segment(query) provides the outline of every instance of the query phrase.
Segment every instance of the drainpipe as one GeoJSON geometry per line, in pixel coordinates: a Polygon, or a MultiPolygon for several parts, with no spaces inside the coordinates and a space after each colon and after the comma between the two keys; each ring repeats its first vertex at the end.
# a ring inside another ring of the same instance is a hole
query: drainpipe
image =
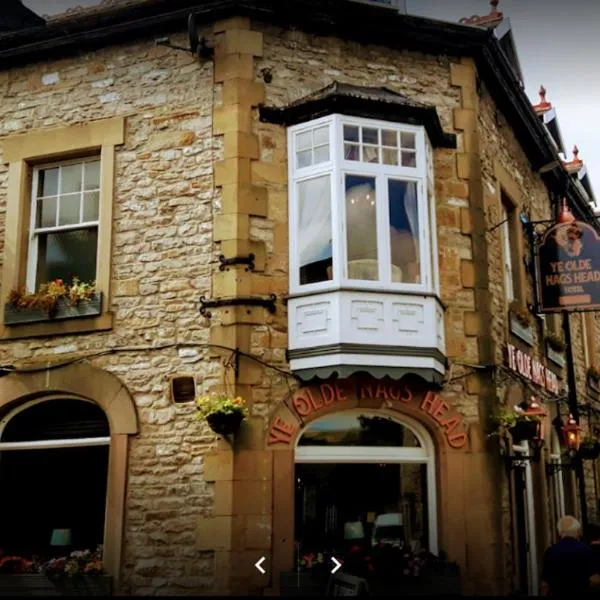
{"type": "MultiPolygon", "coordinates": [[[[579,422],[579,410],[577,404],[577,395],[575,371],[572,352],[567,352],[567,375],[569,391],[569,397],[568,399],[570,411],[574,418],[579,422]]],[[[583,527],[587,527],[588,521],[583,464],[582,459],[575,459],[575,470],[578,481],[579,488],[581,519],[583,527]]],[[[569,315],[569,313],[563,312],[563,326],[565,333],[565,339],[566,347],[572,349],[572,342],[569,315]]]]}

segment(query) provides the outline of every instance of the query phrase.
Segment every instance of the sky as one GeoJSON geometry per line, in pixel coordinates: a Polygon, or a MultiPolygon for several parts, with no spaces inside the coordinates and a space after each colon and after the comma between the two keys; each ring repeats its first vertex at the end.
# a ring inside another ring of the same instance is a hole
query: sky
{"type": "MultiPolygon", "coordinates": [[[[595,61],[600,54],[600,0],[501,0],[498,9],[510,20],[525,81],[525,91],[534,104],[539,101],[538,88],[543,84],[547,90],[547,99],[556,109],[568,159],[572,159],[571,150],[576,143],[580,151],[579,157],[586,163],[595,194],[600,197],[600,132],[597,132],[596,120],[600,114],[600,72],[595,61]]],[[[488,14],[490,10],[489,0],[406,0],[408,13],[454,22],[463,17],[488,14]]],[[[57,14],[72,6],[90,6],[98,4],[98,0],[23,0],[23,4],[40,14],[57,14]]]]}

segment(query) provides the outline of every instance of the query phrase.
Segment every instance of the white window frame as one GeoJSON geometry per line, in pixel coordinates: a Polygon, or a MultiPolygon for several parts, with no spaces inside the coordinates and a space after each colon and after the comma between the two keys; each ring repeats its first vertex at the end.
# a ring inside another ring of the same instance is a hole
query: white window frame
{"type": "Polygon", "coordinates": [[[515,298],[514,281],[514,277],[512,259],[511,231],[510,214],[508,208],[501,199],[502,219],[501,231],[502,233],[502,247],[505,291],[506,295],[507,304],[510,304],[515,298]]]}
{"type": "MultiPolygon", "coordinates": [[[[37,196],[40,171],[46,170],[57,167],[63,167],[75,164],[81,164],[89,162],[101,162],[101,156],[97,154],[73,159],[41,164],[34,167],[32,173],[32,180],[30,206],[29,242],[26,281],[26,287],[29,292],[33,293],[37,291],[36,279],[39,255],[39,235],[58,232],[71,231],[96,227],[98,234],[98,241],[96,247],[96,273],[93,281],[97,280],[100,257],[99,247],[100,225],[100,205],[98,208],[98,219],[91,221],[68,225],[60,225],[49,227],[36,228],[37,204],[37,196]]],[[[100,163],[99,186],[98,190],[88,190],[98,192],[98,199],[99,205],[102,198],[102,166],[100,163]]],[[[59,194],[57,194],[57,204],[56,211],[58,217],[60,208],[59,194]]],[[[80,202],[80,211],[83,206],[84,191],[82,188],[80,202]]],[[[60,192],[61,169],[59,171],[57,192],[60,192]]]]}
{"type": "Polygon", "coordinates": [[[432,272],[436,261],[432,251],[434,244],[430,216],[435,214],[434,195],[428,196],[428,163],[427,140],[424,127],[400,123],[335,114],[290,127],[288,133],[289,214],[290,220],[290,293],[302,295],[342,289],[357,289],[374,292],[383,291],[422,293],[435,293],[438,283],[432,272]],[[298,252],[298,230],[297,187],[299,182],[329,174],[331,178],[332,253],[333,275],[331,280],[315,283],[300,285],[300,268],[298,252]],[[347,278],[347,262],[344,178],[346,174],[375,177],[377,194],[377,229],[379,281],[356,280],[347,278]],[[421,283],[391,283],[391,257],[389,227],[389,217],[388,178],[417,183],[417,192],[419,227],[419,251],[421,274],[421,283]],[[343,127],[345,125],[373,127],[415,133],[417,167],[404,167],[344,160],[343,127]],[[295,137],[299,134],[323,125],[328,125],[330,145],[329,161],[301,168],[296,167],[295,137]]]}
{"type": "MultiPolygon", "coordinates": [[[[410,430],[420,443],[420,447],[375,447],[353,446],[302,446],[298,445],[305,431],[317,421],[310,422],[300,433],[297,438],[295,452],[295,464],[337,463],[366,464],[426,464],[429,550],[434,554],[438,554],[437,497],[435,448],[431,437],[423,426],[415,420],[405,415],[391,414],[386,411],[375,411],[352,409],[339,414],[348,415],[385,416],[410,430]]],[[[326,419],[335,416],[335,412],[321,418],[326,419]]]]}

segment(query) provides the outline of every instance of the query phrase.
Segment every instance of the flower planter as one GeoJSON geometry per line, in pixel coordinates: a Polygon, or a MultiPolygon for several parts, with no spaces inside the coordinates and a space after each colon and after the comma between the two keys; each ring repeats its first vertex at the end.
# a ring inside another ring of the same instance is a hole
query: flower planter
{"type": "Polygon", "coordinates": [[[533,329],[532,325],[523,323],[516,315],[511,312],[509,314],[509,319],[510,329],[511,333],[523,341],[527,344],[531,346],[534,344],[533,329]]]}
{"type": "Polygon", "coordinates": [[[55,321],[84,317],[96,316],[101,314],[102,304],[102,294],[98,293],[88,300],[82,300],[76,305],[71,304],[70,300],[62,298],[59,300],[56,312],[52,317],[48,316],[47,312],[39,308],[25,309],[19,309],[7,303],[4,308],[4,325],[11,325],[55,321]]]}
{"type": "Polygon", "coordinates": [[[238,430],[245,416],[241,412],[223,413],[216,412],[206,416],[206,420],[212,430],[216,433],[222,435],[226,435],[235,434],[238,430]]]}
{"type": "Polygon", "coordinates": [[[329,573],[307,571],[303,572],[293,571],[281,573],[280,584],[280,596],[286,596],[321,597],[325,595],[326,590],[329,577],[329,573]]]}
{"type": "Polygon", "coordinates": [[[0,597],[7,596],[107,596],[112,595],[112,577],[101,575],[100,576],[62,577],[58,579],[51,579],[42,574],[0,574],[0,597]]]}
{"type": "Polygon", "coordinates": [[[600,443],[597,443],[592,446],[590,445],[580,446],[578,453],[580,458],[584,460],[594,460],[600,457],[600,443]]]}
{"type": "Polygon", "coordinates": [[[524,441],[529,441],[538,437],[540,425],[538,421],[528,421],[522,420],[517,422],[514,426],[509,429],[512,438],[514,443],[518,443],[524,441]]]}

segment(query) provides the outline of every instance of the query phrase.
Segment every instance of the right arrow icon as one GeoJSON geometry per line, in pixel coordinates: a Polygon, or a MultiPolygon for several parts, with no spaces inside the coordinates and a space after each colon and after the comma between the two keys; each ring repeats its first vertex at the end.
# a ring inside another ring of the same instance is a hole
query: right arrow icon
{"type": "Polygon", "coordinates": [[[343,564],[334,557],[330,558],[335,565],[335,567],[331,570],[331,574],[335,574],[341,567],[342,565],[343,564]]]}

